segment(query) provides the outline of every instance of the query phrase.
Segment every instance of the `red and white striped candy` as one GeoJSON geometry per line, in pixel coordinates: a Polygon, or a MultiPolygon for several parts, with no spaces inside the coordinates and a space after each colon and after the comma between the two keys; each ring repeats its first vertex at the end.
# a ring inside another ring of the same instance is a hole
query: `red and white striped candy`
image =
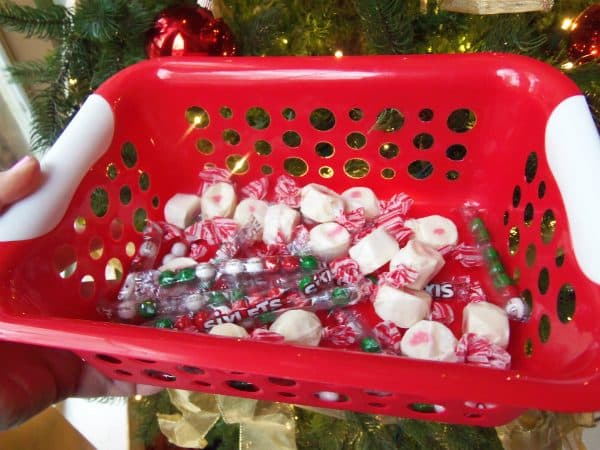
{"type": "Polygon", "coordinates": [[[449,325],[454,322],[455,318],[454,312],[452,308],[448,303],[436,301],[433,301],[432,303],[430,316],[429,319],[442,323],[445,325],[449,325]]]}
{"type": "Polygon", "coordinates": [[[395,239],[399,242],[406,240],[412,235],[413,231],[409,228],[404,226],[404,217],[400,210],[393,210],[379,215],[375,220],[375,227],[382,227],[395,239]]]}
{"type": "Polygon", "coordinates": [[[344,324],[340,325],[327,327],[322,330],[322,341],[337,347],[347,347],[356,343],[358,339],[358,334],[355,328],[348,324],[344,324]]]}
{"type": "Polygon", "coordinates": [[[268,177],[263,177],[258,179],[251,182],[240,190],[241,196],[255,199],[262,200],[266,197],[268,191],[269,181],[268,177]]]}
{"type": "Polygon", "coordinates": [[[163,240],[167,242],[176,239],[184,239],[184,231],[177,227],[173,225],[163,221],[158,221],[160,222],[156,222],[162,230],[163,234],[162,236],[163,240]]]}
{"type": "Polygon", "coordinates": [[[381,200],[379,206],[381,213],[384,214],[393,211],[397,212],[404,217],[414,202],[414,200],[404,193],[399,193],[394,195],[388,200],[381,200]]]}
{"type": "Polygon", "coordinates": [[[451,253],[456,249],[456,246],[454,245],[446,245],[437,249],[438,252],[443,256],[449,255],[451,253]]]}
{"type": "MultiPolygon", "coordinates": [[[[291,240],[287,246],[287,250],[285,254],[299,255],[308,254],[310,253],[310,234],[308,228],[303,224],[298,224],[295,228],[292,234],[291,240]]],[[[283,236],[279,237],[283,239],[283,236]]]]}
{"type": "Polygon", "coordinates": [[[335,260],[329,263],[329,266],[334,278],[338,283],[347,284],[358,284],[364,277],[360,271],[358,263],[350,258],[344,258],[335,260]]]}
{"type": "Polygon", "coordinates": [[[378,284],[383,285],[387,285],[398,289],[407,285],[414,282],[418,276],[418,272],[402,264],[401,264],[394,269],[393,271],[387,272],[382,273],[378,280],[378,284]]]}
{"type": "Polygon", "coordinates": [[[455,297],[458,300],[470,303],[483,301],[487,301],[487,298],[480,283],[477,281],[471,281],[470,276],[466,275],[462,276],[453,277],[451,281],[454,287],[455,297]]]}
{"type": "Polygon", "coordinates": [[[485,338],[471,333],[467,333],[462,336],[457,345],[456,352],[458,357],[468,363],[475,364],[481,366],[502,369],[506,369],[510,368],[511,356],[506,350],[499,346],[491,343],[485,338]]]}
{"type": "Polygon", "coordinates": [[[199,176],[203,183],[201,187],[198,192],[199,194],[203,192],[208,187],[213,184],[218,182],[222,182],[231,183],[231,173],[227,170],[223,168],[214,167],[204,168],[201,172],[200,170],[199,176]]]}
{"type": "Polygon", "coordinates": [[[461,243],[452,250],[452,257],[457,261],[464,267],[471,268],[483,266],[484,260],[480,250],[477,246],[471,245],[465,243],[461,243]]]}
{"type": "Polygon", "coordinates": [[[255,328],[250,335],[250,339],[258,341],[275,343],[276,342],[282,342],[285,340],[284,336],[276,332],[261,328],[255,328]]]}
{"type": "Polygon", "coordinates": [[[352,245],[354,245],[369,234],[376,228],[373,224],[374,223],[367,222],[363,228],[355,234],[351,234],[352,240],[352,245]]]}
{"type": "Polygon", "coordinates": [[[238,224],[234,220],[225,218],[216,218],[212,220],[199,222],[192,225],[185,230],[186,235],[188,242],[193,242],[199,240],[205,240],[208,245],[217,245],[233,238],[238,228],[238,224]]]}
{"type": "Polygon", "coordinates": [[[274,190],[275,194],[275,201],[278,203],[282,203],[292,208],[300,208],[301,190],[294,179],[286,175],[281,175],[277,180],[274,190]]]}
{"type": "Polygon", "coordinates": [[[392,321],[381,321],[373,329],[373,334],[383,349],[392,351],[395,353],[400,353],[400,346],[402,337],[402,333],[399,327],[397,327],[392,321]]]}
{"type": "Polygon", "coordinates": [[[209,250],[208,246],[205,241],[200,240],[190,244],[189,256],[197,261],[202,260],[207,255],[209,250]]]}
{"type": "Polygon", "coordinates": [[[358,208],[354,210],[346,213],[340,210],[340,214],[335,218],[335,222],[341,225],[352,235],[353,235],[359,232],[365,227],[366,223],[365,212],[364,208],[358,208]]]}

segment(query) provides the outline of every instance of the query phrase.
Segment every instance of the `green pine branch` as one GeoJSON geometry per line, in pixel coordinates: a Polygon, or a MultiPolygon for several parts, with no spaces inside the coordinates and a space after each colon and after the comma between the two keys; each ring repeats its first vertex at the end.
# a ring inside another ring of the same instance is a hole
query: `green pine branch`
{"type": "Polygon", "coordinates": [[[0,3],[0,26],[3,26],[10,30],[25,34],[28,38],[34,36],[39,38],[56,40],[61,38],[68,27],[70,23],[70,13],[66,8],[56,5],[52,5],[42,8],[38,8],[18,5],[12,2],[7,1],[0,3]]]}
{"type": "Polygon", "coordinates": [[[16,63],[9,67],[8,70],[13,79],[25,85],[33,83],[51,83],[57,62],[54,52],[44,59],[39,61],[25,61],[16,63]]]}
{"type": "Polygon", "coordinates": [[[402,54],[410,52],[414,38],[414,30],[413,23],[415,15],[414,1],[392,0],[355,0],[355,7],[362,20],[364,29],[373,52],[380,54],[402,54]]]}
{"type": "Polygon", "coordinates": [[[78,33],[82,38],[93,41],[110,43],[115,37],[119,31],[119,21],[127,12],[127,3],[123,0],[81,0],[77,5],[73,18],[74,32],[78,33]]]}

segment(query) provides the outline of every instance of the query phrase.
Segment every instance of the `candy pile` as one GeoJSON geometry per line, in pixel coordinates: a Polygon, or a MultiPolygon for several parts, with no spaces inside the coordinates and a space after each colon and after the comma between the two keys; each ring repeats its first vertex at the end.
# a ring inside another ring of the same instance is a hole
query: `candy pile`
{"type": "Polygon", "coordinates": [[[499,368],[509,368],[510,356],[506,351],[509,340],[509,319],[526,320],[529,311],[505,273],[476,207],[471,204],[461,210],[475,241],[474,245],[460,243],[456,223],[440,214],[417,218],[407,217],[414,200],[405,194],[397,194],[388,200],[381,200],[367,187],[352,187],[340,195],[327,187],[312,183],[300,188],[291,177],[280,176],[272,190],[266,177],[239,188],[226,170],[211,168],[200,172],[202,184],[199,194],[177,193],[164,206],[165,222],[149,223],[116,302],[102,311],[123,322],[218,335],[377,352],[430,360],[464,362],[499,368]],[[448,283],[429,284],[449,260],[469,268],[487,265],[503,307],[487,301],[481,285],[469,275],[452,278],[448,283]],[[452,331],[455,310],[442,300],[448,291],[466,304],[462,312],[462,329],[452,331]]]}

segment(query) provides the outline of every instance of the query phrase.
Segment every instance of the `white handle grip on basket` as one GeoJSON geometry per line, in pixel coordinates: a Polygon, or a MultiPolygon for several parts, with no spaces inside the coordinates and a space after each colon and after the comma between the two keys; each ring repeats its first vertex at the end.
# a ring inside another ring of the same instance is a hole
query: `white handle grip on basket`
{"type": "Polygon", "coordinates": [[[64,215],[75,191],[88,170],[108,149],[112,140],[114,129],[114,117],[111,107],[103,97],[94,94],[89,97],[53,146],[44,156],[41,161],[41,166],[44,177],[43,185],[34,193],[11,206],[0,217],[0,242],[27,240],[41,236],[52,230],[60,221],[64,215]]]}
{"type": "Polygon", "coordinates": [[[576,259],[583,273],[596,284],[600,283],[600,139],[585,99],[582,95],[567,98],[560,103],[551,114],[547,123],[545,136],[546,154],[550,168],[555,178],[563,198],[570,228],[570,233],[576,259]]]}

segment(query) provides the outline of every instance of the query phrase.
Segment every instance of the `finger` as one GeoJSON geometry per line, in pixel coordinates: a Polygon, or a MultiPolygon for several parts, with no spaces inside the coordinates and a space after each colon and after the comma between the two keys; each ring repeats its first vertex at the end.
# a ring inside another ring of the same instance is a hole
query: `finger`
{"type": "Polygon", "coordinates": [[[14,166],[8,170],[0,173],[0,209],[24,197],[29,194],[37,188],[42,180],[42,176],[39,163],[34,157],[28,155],[23,158],[14,166]]]}
{"type": "Polygon", "coordinates": [[[29,418],[74,391],[80,370],[81,362],[75,356],[68,352],[5,342],[0,342],[0,357],[5,361],[9,362],[0,372],[0,429],[13,426],[29,418]]]}

